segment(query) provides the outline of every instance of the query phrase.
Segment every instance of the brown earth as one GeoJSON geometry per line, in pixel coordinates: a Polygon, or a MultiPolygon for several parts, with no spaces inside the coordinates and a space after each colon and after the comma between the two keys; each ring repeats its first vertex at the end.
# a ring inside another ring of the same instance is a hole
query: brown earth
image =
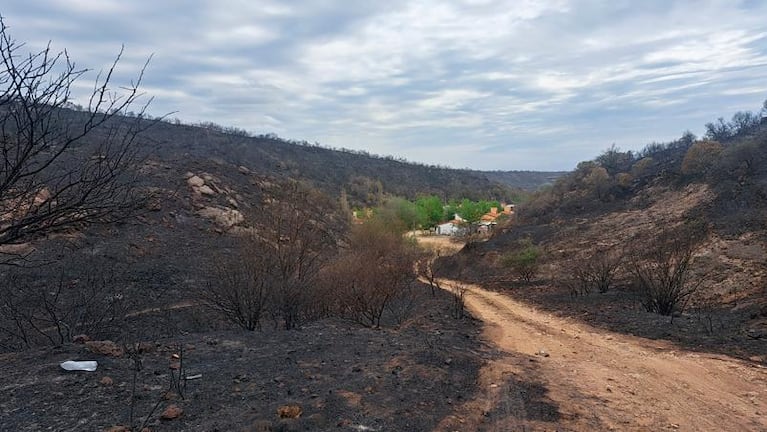
{"type": "MultiPolygon", "coordinates": [[[[644,431],[653,430],[709,431],[737,430],[742,431],[767,431],[767,368],[723,355],[697,353],[678,348],[669,342],[646,339],[598,329],[577,321],[537,310],[508,296],[473,285],[464,285],[468,289],[465,301],[470,312],[485,323],[484,338],[502,351],[503,355],[486,363],[480,372],[478,394],[442,422],[438,430],[471,430],[494,431],[534,430],[583,431],[606,430],[644,431]],[[534,377],[537,385],[519,385],[534,377]]],[[[456,286],[457,282],[443,280],[442,287],[449,289],[456,286]]]]}

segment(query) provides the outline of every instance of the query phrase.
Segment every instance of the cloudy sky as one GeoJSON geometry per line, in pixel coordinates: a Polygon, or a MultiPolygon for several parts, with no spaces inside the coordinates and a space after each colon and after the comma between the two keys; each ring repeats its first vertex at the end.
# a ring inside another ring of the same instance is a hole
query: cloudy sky
{"type": "MultiPolygon", "coordinates": [[[[126,45],[117,80],[129,81],[153,53],[142,89],[154,98],[150,112],[157,115],[169,112],[187,122],[207,121],[295,139],[401,157],[420,162],[481,169],[571,169],[578,161],[592,158],[613,143],[624,149],[639,149],[649,142],[676,139],[687,129],[701,135],[704,123],[740,110],[758,110],[767,96],[767,0],[511,0],[409,0],[367,1],[297,0],[293,1],[221,0],[5,0],[0,10],[12,37],[37,50],[51,40],[54,49],[66,49],[78,65],[98,70],[107,66],[122,44],[126,45]]],[[[89,86],[84,80],[77,91],[84,91],[89,86]]]]}

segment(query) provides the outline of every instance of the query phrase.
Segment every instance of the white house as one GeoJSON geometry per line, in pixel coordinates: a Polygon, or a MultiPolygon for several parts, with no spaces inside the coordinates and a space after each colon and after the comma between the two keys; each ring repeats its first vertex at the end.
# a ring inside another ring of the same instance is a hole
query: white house
{"type": "Polygon", "coordinates": [[[453,221],[449,221],[444,223],[437,225],[436,230],[436,234],[441,235],[454,235],[458,232],[458,227],[453,221]]]}
{"type": "Polygon", "coordinates": [[[465,228],[462,226],[466,221],[457,214],[456,214],[454,219],[443,223],[438,225],[436,229],[436,234],[441,235],[450,235],[450,236],[463,234],[465,232],[465,228]]]}

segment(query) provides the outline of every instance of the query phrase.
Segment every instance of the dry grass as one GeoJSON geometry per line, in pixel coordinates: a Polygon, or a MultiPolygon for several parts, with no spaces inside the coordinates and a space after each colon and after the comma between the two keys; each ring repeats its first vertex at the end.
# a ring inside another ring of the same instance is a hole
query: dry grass
{"type": "Polygon", "coordinates": [[[453,237],[433,235],[421,235],[415,234],[414,236],[417,240],[418,244],[427,249],[430,249],[435,251],[439,251],[441,256],[453,255],[462,249],[465,244],[465,242],[453,237]]]}

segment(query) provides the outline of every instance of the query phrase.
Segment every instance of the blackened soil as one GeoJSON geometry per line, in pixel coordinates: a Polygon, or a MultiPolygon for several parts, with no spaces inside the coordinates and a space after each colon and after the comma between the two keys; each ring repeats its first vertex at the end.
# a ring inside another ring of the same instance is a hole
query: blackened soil
{"type": "Polygon", "coordinates": [[[242,332],[233,330],[183,335],[150,342],[150,351],[141,355],[142,367],[133,386],[133,361],[125,356],[115,358],[91,353],[85,346],[73,344],[0,356],[0,373],[3,377],[0,387],[0,430],[28,431],[105,430],[117,425],[130,426],[131,394],[135,391],[133,430],[144,423],[153,431],[194,431],[345,430],[414,431],[430,430],[475,392],[478,372],[485,360],[494,354],[479,342],[480,324],[469,318],[457,320],[450,316],[450,297],[443,292],[426,298],[411,319],[397,329],[370,329],[340,320],[322,320],[295,331],[242,332]],[[97,372],[66,372],[58,366],[64,360],[98,360],[97,372]],[[183,414],[175,420],[160,420],[160,414],[172,403],[183,409],[183,414]],[[296,419],[278,417],[279,408],[293,405],[300,407],[301,414],[296,419]],[[202,375],[197,379],[182,381],[179,387],[173,378],[180,371],[187,376],[202,375]],[[171,369],[175,354],[182,356],[180,370],[171,369]]]}

